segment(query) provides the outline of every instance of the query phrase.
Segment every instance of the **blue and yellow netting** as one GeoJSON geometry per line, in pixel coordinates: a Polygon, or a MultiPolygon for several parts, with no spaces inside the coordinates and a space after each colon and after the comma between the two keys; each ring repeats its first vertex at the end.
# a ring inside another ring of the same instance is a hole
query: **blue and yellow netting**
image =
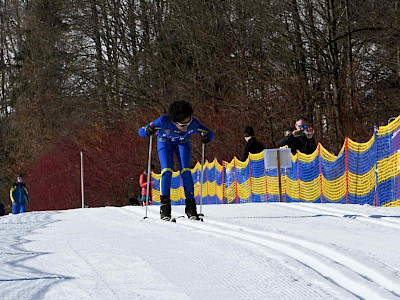
{"type": "MultiPolygon", "coordinates": [[[[292,155],[292,168],[281,169],[281,198],[283,202],[301,202],[367,204],[377,206],[400,206],[400,116],[386,126],[376,127],[372,137],[367,143],[358,143],[348,138],[337,156],[333,155],[320,144],[315,152],[310,155],[299,153],[292,155]]],[[[208,204],[220,204],[262,202],[280,202],[278,170],[266,170],[264,166],[264,153],[250,154],[246,161],[242,162],[235,157],[231,162],[223,161],[221,165],[215,158],[212,162],[206,161],[204,167],[202,194],[200,199],[201,166],[198,162],[192,170],[192,174],[195,187],[195,195],[197,203],[208,204]]],[[[174,205],[184,204],[184,193],[182,181],[179,172],[174,172],[172,177],[171,190],[171,200],[174,205]]],[[[153,173],[153,204],[160,204],[160,181],[161,175],[153,173]]]]}

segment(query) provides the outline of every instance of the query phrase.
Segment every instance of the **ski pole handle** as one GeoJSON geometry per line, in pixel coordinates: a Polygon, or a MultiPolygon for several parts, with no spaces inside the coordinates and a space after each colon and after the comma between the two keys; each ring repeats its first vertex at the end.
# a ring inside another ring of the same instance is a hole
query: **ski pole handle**
{"type": "Polygon", "coordinates": [[[155,132],[156,130],[154,125],[153,122],[146,128],[146,135],[148,136],[152,136],[155,132]]]}
{"type": "Polygon", "coordinates": [[[202,134],[201,132],[201,142],[204,144],[209,143],[207,142],[211,142],[210,141],[208,134],[207,134],[203,132],[202,134]]]}

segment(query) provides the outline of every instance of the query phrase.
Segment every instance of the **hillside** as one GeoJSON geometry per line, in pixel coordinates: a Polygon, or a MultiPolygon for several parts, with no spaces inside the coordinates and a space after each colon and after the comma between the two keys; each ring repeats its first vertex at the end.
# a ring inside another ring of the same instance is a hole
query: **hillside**
{"type": "MultiPolygon", "coordinates": [[[[158,219],[158,207],[149,207],[149,219],[143,219],[145,212],[143,207],[111,207],[25,213],[21,215],[10,215],[0,218],[0,299],[7,299],[289,299],[398,299],[400,295],[400,258],[398,251],[400,244],[400,207],[395,208],[332,204],[298,204],[261,203],[261,204],[222,205],[203,206],[203,212],[206,216],[204,223],[178,218],[176,223],[168,223],[158,219]]],[[[177,217],[183,214],[184,206],[173,206],[173,216],[177,217]]]]}

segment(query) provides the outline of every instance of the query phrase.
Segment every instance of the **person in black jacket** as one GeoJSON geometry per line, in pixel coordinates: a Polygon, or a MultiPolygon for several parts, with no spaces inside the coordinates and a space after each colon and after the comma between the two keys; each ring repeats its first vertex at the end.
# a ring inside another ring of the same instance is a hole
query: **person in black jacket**
{"type": "Polygon", "coordinates": [[[295,129],[296,128],[291,127],[287,127],[284,131],[284,137],[277,142],[278,147],[285,148],[289,148],[286,141],[287,141],[287,136],[291,135],[295,129]]]}
{"type": "Polygon", "coordinates": [[[4,204],[0,202],[0,216],[4,216],[6,214],[5,209],[5,208],[4,204]]]}
{"type": "Polygon", "coordinates": [[[286,146],[291,149],[292,154],[296,154],[298,150],[303,153],[308,154],[312,154],[316,150],[317,146],[316,142],[313,136],[315,131],[307,125],[307,120],[303,117],[299,117],[296,121],[294,130],[290,134],[286,129],[285,132],[286,136],[277,142],[277,144],[280,148],[286,146]]]}
{"type": "Polygon", "coordinates": [[[245,161],[248,157],[249,153],[250,153],[254,154],[262,152],[265,148],[263,144],[258,141],[257,140],[254,136],[254,130],[251,126],[247,126],[245,129],[244,137],[246,141],[246,144],[244,148],[244,152],[242,161],[245,161]]]}

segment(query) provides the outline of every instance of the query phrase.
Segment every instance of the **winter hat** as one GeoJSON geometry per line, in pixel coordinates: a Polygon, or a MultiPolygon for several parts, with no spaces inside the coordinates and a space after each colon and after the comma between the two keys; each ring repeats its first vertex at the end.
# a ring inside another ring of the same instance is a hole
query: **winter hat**
{"type": "Polygon", "coordinates": [[[254,131],[252,127],[251,126],[247,126],[245,129],[245,131],[244,136],[247,137],[253,137],[254,135],[254,131]]]}

